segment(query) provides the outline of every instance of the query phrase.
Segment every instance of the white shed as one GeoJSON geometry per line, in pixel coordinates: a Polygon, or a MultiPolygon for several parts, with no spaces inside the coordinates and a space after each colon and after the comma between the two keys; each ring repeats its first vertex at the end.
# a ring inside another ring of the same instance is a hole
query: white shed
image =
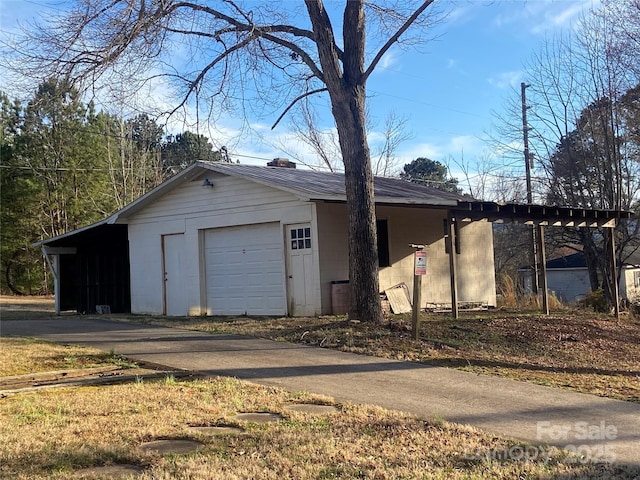
{"type": "MultiPolygon", "coordinates": [[[[591,286],[586,261],[581,251],[576,253],[556,258],[546,262],[546,267],[548,282],[548,289],[564,302],[574,303],[584,298],[591,290],[591,286]]],[[[627,256],[622,266],[619,284],[620,297],[631,302],[640,302],[640,250],[632,254],[627,256]]],[[[531,291],[531,271],[528,267],[520,269],[523,276],[525,291],[531,291]]]]}
{"type": "MultiPolygon", "coordinates": [[[[131,312],[172,315],[271,315],[309,316],[332,313],[332,282],[348,280],[347,215],[344,175],[290,168],[197,162],[99,224],[126,224],[128,228],[131,312]]],[[[470,198],[395,179],[374,178],[380,266],[380,287],[382,291],[404,282],[410,286],[413,278],[413,243],[425,244],[428,260],[427,274],[423,279],[422,304],[451,304],[449,256],[445,249],[444,223],[453,207],[470,198]]],[[[460,252],[457,256],[457,297],[459,301],[495,306],[495,283],[491,224],[487,222],[461,223],[458,234],[460,252]]]]}

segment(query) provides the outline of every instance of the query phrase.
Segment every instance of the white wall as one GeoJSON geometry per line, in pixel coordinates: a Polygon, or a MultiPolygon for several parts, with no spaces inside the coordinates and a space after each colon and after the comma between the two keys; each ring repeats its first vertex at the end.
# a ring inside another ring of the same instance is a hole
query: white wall
{"type": "MultiPolygon", "coordinates": [[[[422,306],[431,303],[451,304],[449,265],[449,257],[445,252],[443,220],[446,216],[446,210],[378,206],[377,219],[387,219],[389,239],[391,266],[380,270],[380,287],[381,291],[403,282],[412,290],[414,259],[414,249],[408,245],[414,243],[427,245],[427,272],[422,282],[422,306]]],[[[461,225],[460,232],[461,255],[457,255],[459,302],[480,302],[496,306],[492,227],[487,222],[474,222],[461,225]]],[[[317,209],[321,272],[322,308],[323,313],[331,313],[331,281],[348,279],[347,213],[345,205],[318,203],[317,209]]]]}
{"type": "MultiPolygon", "coordinates": [[[[548,289],[564,302],[573,303],[580,300],[591,291],[591,285],[586,267],[581,268],[573,268],[547,269],[548,289]]],[[[625,268],[622,272],[619,284],[619,289],[620,297],[635,301],[640,300],[640,287],[635,287],[634,282],[634,272],[639,269],[625,268]]],[[[531,273],[527,271],[524,275],[530,291],[531,279],[531,273]]]]}
{"type": "Polygon", "coordinates": [[[203,313],[204,302],[202,285],[201,230],[212,228],[270,222],[279,222],[283,224],[313,222],[313,204],[303,203],[293,195],[235,177],[209,172],[193,180],[180,185],[128,219],[131,267],[131,308],[133,313],[163,314],[162,234],[184,233],[187,253],[184,276],[188,298],[188,315],[199,315],[203,313]],[[203,187],[202,182],[205,177],[213,180],[214,188],[203,187]]]}
{"type": "Polygon", "coordinates": [[[548,290],[554,293],[556,297],[560,299],[564,302],[573,303],[583,298],[591,289],[588,273],[586,268],[564,268],[562,269],[547,269],[547,276],[548,290]]]}
{"type": "Polygon", "coordinates": [[[620,283],[620,288],[621,296],[627,299],[631,302],[640,302],[640,286],[635,286],[635,279],[640,269],[636,268],[625,268],[622,272],[620,283]]]}
{"type": "Polygon", "coordinates": [[[348,280],[349,276],[347,239],[348,223],[346,206],[342,204],[318,203],[316,207],[319,254],[320,274],[321,308],[322,314],[331,314],[331,281],[348,280]]]}

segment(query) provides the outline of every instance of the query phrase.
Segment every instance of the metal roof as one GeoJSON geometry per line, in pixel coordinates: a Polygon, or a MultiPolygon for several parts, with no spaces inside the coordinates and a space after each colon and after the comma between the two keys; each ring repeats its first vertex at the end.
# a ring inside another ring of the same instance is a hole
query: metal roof
{"type": "MultiPolygon", "coordinates": [[[[560,257],[547,261],[546,264],[547,269],[579,268],[586,268],[587,266],[586,260],[583,252],[577,252],[572,254],[560,257]]],[[[636,268],[640,267],[640,249],[634,246],[623,249],[622,257],[622,264],[627,267],[632,267],[636,268]]]]}
{"type": "MultiPolygon", "coordinates": [[[[200,167],[223,174],[240,177],[275,188],[287,191],[306,201],[346,201],[345,186],[345,177],[343,173],[326,172],[289,168],[220,163],[197,162],[200,167]]],[[[374,192],[376,204],[418,205],[423,206],[455,206],[460,201],[470,201],[470,197],[453,193],[442,191],[435,188],[417,184],[396,178],[374,177],[374,192]]]]}

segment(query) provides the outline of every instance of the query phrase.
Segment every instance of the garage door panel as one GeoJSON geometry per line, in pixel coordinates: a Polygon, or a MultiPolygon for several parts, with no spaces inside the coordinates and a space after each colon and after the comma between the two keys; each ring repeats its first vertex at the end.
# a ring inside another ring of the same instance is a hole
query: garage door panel
{"type": "Polygon", "coordinates": [[[281,237],[281,226],[277,223],[237,227],[213,229],[205,231],[205,249],[207,300],[208,310],[214,314],[230,315],[237,314],[272,315],[286,315],[286,303],[284,285],[284,262],[283,241],[281,237]]]}

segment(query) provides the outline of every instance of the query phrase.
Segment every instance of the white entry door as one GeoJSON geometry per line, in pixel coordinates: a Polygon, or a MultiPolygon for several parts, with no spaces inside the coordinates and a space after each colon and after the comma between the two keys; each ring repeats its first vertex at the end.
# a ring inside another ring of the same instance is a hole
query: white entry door
{"type": "Polygon", "coordinates": [[[287,267],[289,315],[295,316],[316,315],[314,290],[313,251],[313,242],[310,224],[294,224],[286,226],[286,238],[288,257],[287,267]]]}
{"type": "Polygon", "coordinates": [[[184,263],[185,259],[184,244],[184,234],[162,235],[164,290],[163,288],[164,302],[164,314],[170,316],[183,316],[187,315],[187,307],[184,272],[185,273],[184,263]]]}

